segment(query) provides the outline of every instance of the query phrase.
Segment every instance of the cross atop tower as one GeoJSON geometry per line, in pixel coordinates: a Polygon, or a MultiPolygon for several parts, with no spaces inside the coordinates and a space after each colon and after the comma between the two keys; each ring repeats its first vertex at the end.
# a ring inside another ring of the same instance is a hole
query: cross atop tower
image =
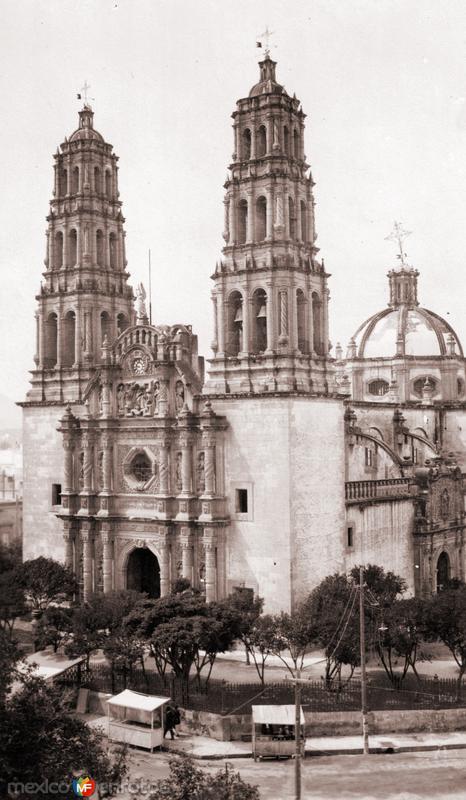
{"type": "Polygon", "coordinates": [[[87,83],[86,79],[82,88],[81,86],[81,90],[85,105],[88,105],[88,90],[92,87],[87,83]]]}
{"type": "Polygon", "coordinates": [[[412,232],[404,230],[402,224],[395,221],[393,229],[390,235],[384,238],[386,240],[395,242],[398,246],[399,252],[396,257],[400,260],[402,266],[405,267],[409,266],[406,261],[407,255],[404,251],[403,246],[404,239],[406,239],[412,232]]]}
{"type": "Polygon", "coordinates": [[[265,31],[258,37],[258,41],[262,47],[262,39],[265,39],[265,52],[264,54],[266,58],[270,56],[270,38],[274,33],[273,31],[269,31],[268,26],[267,26],[265,31]]]}

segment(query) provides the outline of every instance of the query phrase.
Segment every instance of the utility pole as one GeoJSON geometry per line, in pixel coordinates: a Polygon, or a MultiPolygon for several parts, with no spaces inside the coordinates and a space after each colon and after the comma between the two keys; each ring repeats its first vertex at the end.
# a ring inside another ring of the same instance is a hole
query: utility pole
{"type": "Polygon", "coordinates": [[[369,755],[369,749],[367,713],[367,693],[366,670],[365,626],[364,605],[364,568],[360,565],[359,576],[359,601],[360,623],[360,650],[361,672],[361,702],[362,722],[363,744],[363,751],[364,755],[369,755]]]}
{"type": "Polygon", "coordinates": [[[308,679],[300,678],[301,672],[298,668],[295,676],[291,677],[286,674],[286,679],[294,682],[295,696],[295,800],[301,800],[301,761],[303,750],[303,744],[301,736],[301,684],[308,682],[308,679]]]}

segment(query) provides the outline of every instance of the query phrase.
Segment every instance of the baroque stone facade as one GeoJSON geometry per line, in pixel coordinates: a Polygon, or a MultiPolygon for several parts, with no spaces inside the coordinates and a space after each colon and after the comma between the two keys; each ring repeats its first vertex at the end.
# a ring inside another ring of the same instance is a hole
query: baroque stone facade
{"type": "Polygon", "coordinates": [[[464,469],[466,454],[465,360],[458,336],[441,317],[417,305],[417,271],[403,263],[400,270],[390,270],[390,306],[359,327],[344,359],[340,345],[330,357],[327,271],[316,247],[313,182],[304,150],[304,114],[299,102],[277,82],[274,63],[267,54],[260,64],[260,80],[233,111],[234,151],[225,188],[224,251],[213,275],[213,339],[208,381],[190,325],[154,326],[147,319],[144,288],[139,285],[135,297],[127,282],[123,221],[117,183],[117,156],[93,126],[93,111],[85,105],[77,129],[55,155],[55,184],[48,224],[44,280],[38,298],[36,355],[30,390],[24,404],[24,548],[26,559],[46,552],[63,560],[76,570],[85,599],[92,593],[126,587],[164,596],[179,576],[187,579],[210,599],[221,598],[238,586],[247,586],[264,598],[267,611],[290,609],[327,575],[362,562],[378,563],[404,576],[411,591],[426,594],[439,588],[449,577],[464,577],[464,469]]]}

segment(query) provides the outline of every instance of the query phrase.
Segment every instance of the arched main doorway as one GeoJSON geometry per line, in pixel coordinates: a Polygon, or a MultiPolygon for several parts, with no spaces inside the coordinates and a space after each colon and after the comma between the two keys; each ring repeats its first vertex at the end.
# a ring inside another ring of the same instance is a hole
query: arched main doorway
{"type": "Polygon", "coordinates": [[[437,563],[437,592],[442,591],[447,585],[450,579],[450,561],[448,553],[447,554],[444,550],[439,556],[437,563]]]}
{"type": "Polygon", "coordinates": [[[155,598],[160,597],[160,567],[157,557],[147,548],[141,547],[133,550],[130,554],[127,562],[126,573],[126,585],[127,589],[147,593],[150,597],[155,598]]]}

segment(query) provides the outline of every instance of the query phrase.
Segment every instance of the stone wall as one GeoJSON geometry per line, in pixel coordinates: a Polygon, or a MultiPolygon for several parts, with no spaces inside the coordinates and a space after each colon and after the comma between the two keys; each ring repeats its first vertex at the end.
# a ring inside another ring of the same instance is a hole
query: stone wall
{"type": "Polygon", "coordinates": [[[25,560],[35,558],[41,555],[51,557],[60,560],[64,560],[64,542],[62,536],[62,522],[53,514],[52,497],[52,484],[62,484],[63,474],[63,450],[61,434],[57,430],[60,418],[63,414],[65,407],[56,405],[23,407],[23,445],[24,463],[23,504],[23,556],[25,560]]]}
{"type": "Polygon", "coordinates": [[[414,594],[414,546],[412,533],[414,514],[414,507],[411,497],[406,499],[347,506],[347,525],[353,527],[353,547],[345,546],[345,570],[349,570],[354,564],[369,563],[376,564],[403,577],[408,585],[408,592],[414,594]]]}
{"type": "Polygon", "coordinates": [[[213,399],[214,411],[227,417],[228,427],[225,433],[225,486],[231,522],[226,538],[227,591],[240,584],[251,588],[265,599],[265,610],[270,613],[289,609],[329,574],[343,565],[341,544],[345,522],[344,495],[344,446],[342,401],[327,398],[263,396],[237,398],[213,399]],[[237,513],[235,497],[238,488],[248,489],[248,513],[237,513]]]}

